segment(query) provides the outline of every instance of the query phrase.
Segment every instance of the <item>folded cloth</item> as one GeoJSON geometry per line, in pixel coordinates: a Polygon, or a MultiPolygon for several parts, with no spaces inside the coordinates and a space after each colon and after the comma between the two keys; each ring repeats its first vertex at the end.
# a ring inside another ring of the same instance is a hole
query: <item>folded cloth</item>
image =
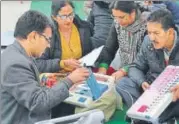
{"type": "Polygon", "coordinates": [[[108,90],[104,93],[103,93],[101,97],[93,102],[86,108],[76,107],[75,109],[75,113],[78,113],[91,110],[96,109],[100,109],[102,112],[103,110],[103,112],[105,116],[105,121],[108,121],[114,113],[116,109],[117,105],[120,110],[122,107],[122,101],[120,96],[118,95],[117,94],[115,90],[114,86],[113,86],[108,89],[110,90],[108,90]]]}

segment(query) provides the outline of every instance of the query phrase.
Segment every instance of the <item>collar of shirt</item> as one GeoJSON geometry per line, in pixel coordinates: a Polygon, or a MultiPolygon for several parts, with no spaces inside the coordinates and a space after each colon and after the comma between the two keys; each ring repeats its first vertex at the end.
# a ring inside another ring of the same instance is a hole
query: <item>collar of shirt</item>
{"type": "Polygon", "coordinates": [[[177,32],[175,30],[175,35],[174,44],[171,50],[169,52],[166,48],[162,49],[164,50],[164,54],[168,56],[169,57],[173,50],[176,45],[177,39],[177,32]]]}

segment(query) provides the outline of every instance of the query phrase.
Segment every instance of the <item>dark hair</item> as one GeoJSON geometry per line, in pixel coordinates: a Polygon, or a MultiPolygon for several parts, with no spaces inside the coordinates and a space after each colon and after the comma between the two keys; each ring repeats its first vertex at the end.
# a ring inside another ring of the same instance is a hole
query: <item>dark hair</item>
{"type": "Polygon", "coordinates": [[[150,15],[147,20],[149,22],[156,22],[161,24],[163,29],[166,31],[170,28],[174,28],[175,30],[175,24],[173,18],[173,17],[170,11],[164,9],[160,9],[156,11],[155,11],[152,13],[150,15]]]}
{"type": "Polygon", "coordinates": [[[129,13],[129,15],[132,11],[137,9],[138,8],[137,4],[133,1],[115,1],[110,4],[110,9],[114,9],[122,11],[126,13],[129,13]]]}
{"type": "Polygon", "coordinates": [[[27,39],[28,34],[32,32],[32,31],[36,31],[40,33],[43,33],[46,28],[48,27],[52,27],[52,26],[49,19],[43,14],[37,11],[33,10],[28,10],[30,11],[25,12],[18,20],[16,24],[14,33],[14,37],[18,38],[27,39]]]}
{"type": "Polygon", "coordinates": [[[60,9],[68,4],[73,8],[74,8],[74,6],[72,2],[67,0],[52,0],[51,13],[51,15],[55,16],[58,15],[59,10],[62,10],[60,9]]]}

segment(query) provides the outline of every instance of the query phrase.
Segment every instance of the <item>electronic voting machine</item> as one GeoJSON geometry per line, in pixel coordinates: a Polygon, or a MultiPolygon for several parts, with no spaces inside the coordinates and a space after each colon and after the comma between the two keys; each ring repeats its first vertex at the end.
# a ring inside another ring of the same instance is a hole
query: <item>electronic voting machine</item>
{"type": "Polygon", "coordinates": [[[127,115],[132,118],[135,119],[144,120],[152,122],[157,122],[160,115],[172,101],[172,94],[169,89],[177,84],[179,84],[179,66],[167,66],[166,68],[159,76],[151,85],[150,88],[145,91],[141,96],[132,106],[127,112],[127,115]]]}
{"type": "Polygon", "coordinates": [[[109,89],[112,84],[114,84],[114,78],[110,76],[99,74],[92,73],[91,69],[90,71],[90,75],[87,80],[83,83],[82,84],[74,85],[70,90],[70,96],[64,101],[67,103],[73,104],[82,107],[86,107],[92,102],[96,100],[105,92],[109,89]]]}
{"type": "MultiPolygon", "coordinates": [[[[114,85],[114,78],[111,76],[101,74],[93,73],[89,68],[90,74],[86,81],[82,82],[81,84],[77,84],[72,86],[69,91],[70,91],[69,97],[67,99],[66,98],[64,102],[75,105],[82,107],[86,107],[92,102],[98,99],[100,96],[114,85]]],[[[58,82],[58,80],[64,79],[63,78],[64,76],[59,73],[59,74],[57,73],[53,75],[53,73],[44,73],[40,75],[41,84],[45,86],[50,88],[58,82]],[[50,75],[52,74],[53,76],[50,75]]]]}

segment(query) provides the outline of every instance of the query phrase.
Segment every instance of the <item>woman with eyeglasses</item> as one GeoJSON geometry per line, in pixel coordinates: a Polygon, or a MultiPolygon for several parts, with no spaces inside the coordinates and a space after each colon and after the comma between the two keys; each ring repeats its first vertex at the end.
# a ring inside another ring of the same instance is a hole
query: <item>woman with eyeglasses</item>
{"type": "Polygon", "coordinates": [[[37,59],[37,67],[39,65],[38,64],[43,65],[43,68],[38,69],[42,72],[56,72],[60,71],[65,72],[70,72],[75,69],[79,67],[80,67],[80,62],[77,60],[88,53],[92,50],[92,45],[90,37],[92,36],[92,29],[91,24],[87,22],[80,19],[78,15],[75,15],[73,3],[69,1],[62,1],[54,0],[56,1],[52,1],[51,12],[51,16],[54,26],[52,40],[50,44],[50,48],[47,48],[45,52],[41,57],[37,59]]]}
{"type": "Polygon", "coordinates": [[[136,55],[139,50],[144,37],[146,34],[146,20],[147,16],[146,16],[140,11],[138,6],[137,5],[134,1],[113,1],[110,5],[111,11],[112,9],[112,14],[111,16],[114,20],[110,30],[108,36],[106,43],[100,55],[98,60],[99,66],[98,72],[101,73],[106,74],[110,64],[117,70],[116,72],[112,73],[112,77],[113,75],[118,80],[127,75],[130,64],[132,63],[136,55]]]}
{"type": "MultiPolygon", "coordinates": [[[[92,50],[92,46],[90,38],[92,34],[92,30],[89,23],[80,19],[76,14],[75,16],[74,8],[73,4],[69,1],[65,1],[57,0],[56,1],[52,1],[51,12],[51,16],[53,23],[54,28],[52,34],[52,39],[50,42],[50,48],[47,48],[45,52],[40,58],[36,59],[37,68],[39,64],[44,67],[38,68],[41,73],[46,72],[50,72],[50,73],[62,71],[62,73],[69,72],[70,72],[79,67],[80,67],[80,62],[77,60],[88,53],[92,50]]],[[[69,115],[74,113],[74,106],[68,104],[62,103],[53,108],[52,111],[52,118],[69,115]]]]}

